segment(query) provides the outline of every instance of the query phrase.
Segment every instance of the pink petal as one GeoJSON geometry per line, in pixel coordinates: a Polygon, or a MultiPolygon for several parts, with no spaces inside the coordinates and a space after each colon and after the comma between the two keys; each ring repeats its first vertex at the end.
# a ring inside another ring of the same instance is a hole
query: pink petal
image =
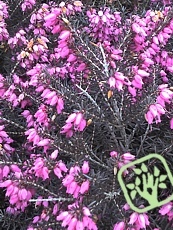
{"type": "Polygon", "coordinates": [[[46,16],[44,18],[45,21],[51,21],[49,22],[56,20],[57,16],[55,15],[57,14],[51,13],[46,16]]]}
{"type": "Polygon", "coordinates": [[[56,168],[53,169],[55,170],[53,170],[56,176],[60,179],[62,176],[63,178],[61,171],[57,166],[56,168]]]}
{"type": "Polygon", "coordinates": [[[2,171],[2,175],[3,177],[7,177],[10,171],[10,170],[9,166],[4,166],[2,171]]]}
{"type": "Polygon", "coordinates": [[[88,180],[87,180],[82,183],[79,193],[80,192],[82,194],[83,194],[89,190],[89,185],[90,185],[88,180]]]}
{"type": "Polygon", "coordinates": [[[62,227],[66,227],[70,222],[72,218],[72,215],[70,214],[66,216],[63,221],[61,225],[62,227]]]}
{"type": "Polygon", "coordinates": [[[115,88],[115,83],[116,81],[114,77],[110,77],[108,81],[108,82],[110,86],[111,87],[115,88]]]}
{"type": "Polygon", "coordinates": [[[87,207],[83,207],[83,214],[86,216],[91,216],[91,214],[88,208],[87,207]]]}
{"type": "Polygon", "coordinates": [[[153,116],[151,112],[152,111],[148,111],[146,115],[145,113],[145,118],[148,123],[148,124],[152,124],[153,122],[154,117],[153,116]]]}
{"type": "Polygon", "coordinates": [[[165,215],[170,212],[170,211],[172,208],[173,207],[172,202],[168,202],[170,203],[164,205],[160,208],[159,212],[161,215],[165,215]]]}
{"type": "Polygon", "coordinates": [[[79,125],[79,131],[83,131],[87,124],[86,120],[82,119],[82,120],[79,125]]]}
{"type": "Polygon", "coordinates": [[[81,113],[77,113],[76,118],[74,122],[74,125],[78,126],[81,122],[83,117],[83,114],[81,113]]]}
{"type": "Polygon", "coordinates": [[[150,105],[149,109],[151,112],[154,118],[156,117],[158,113],[157,108],[155,105],[150,105]]]}
{"type": "Polygon", "coordinates": [[[138,34],[139,32],[140,34],[141,29],[139,25],[137,23],[133,23],[132,26],[132,30],[138,34]]]}
{"type": "Polygon", "coordinates": [[[114,225],[114,229],[112,230],[125,230],[125,223],[123,222],[119,222],[121,223],[118,223],[114,225]]]}
{"type": "Polygon", "coordinates": [[[78,186],[76,181],[75,181],[71,182],[71,183],[67,189],[67,192],[71,194],[73,194],[77,187],[78,186]]]}
{"type": "Polygon", "coordinates": [[[74,113],[70,115],[66,121],[66,123],[70,123],[74,122],[75,119],[77,115],[78,114],[74,113]]]}
{"type": "Polygon", "coordinates": [[[69,213],[66,211],[61,213],[56,217],[56,220],[60,221],[65,219],[67,215],[68,217],[69,213]]]}
{"type": "Polygon", "coordinates": [[[67,172],[68,170],[65,164],[61,161],[58,163],[59,168],[64,172],[67,172]]]}
{"type": "Polygon", "coordinates": [[[70,36],[70,31],[66,30],[65,30],[63,31],[62,31],[59,37],[59,38],[63,40],[67,40],[70,36]]]}
{"type": "Polygon", "coordinates": [[[44,139],[42,140],[36,145],[40,146],[44,146],[49,145],[50,141],[50,139],[44,139]]]}
{"type": "Polygon", "coordinates": [[[77,219],[78,218],[73,217],[75,218],[72,218],[69,224],[69,226],[67,230],[72,230],[76,229],[77,219]]]}
{"type": "Polygon", "coordinates": [[[132,224],[133,225],[136,221],[138,218],[138,214],[135,212],[130,215],[130,219],[129,224],[132,224]]]}
{"type": "Polygon", "coordinates": [[[145,77],[146,76],[147,78],[150,74],[143,70],[139,69],[138,72],[139,75],[145,77]]]}
{"type": "Polygon", "coordinates": [[[50,105],[53,106],[58,102],[58,98],[56,94],[54,97],[53,96],[50,102],[50,105]]]}
{"type": "Polygon", "coordinates": [[[77,221],[76,228],[78,230],[84,230],[84,227],[83,222],[79,221],[77,221]]]}
{"type": "Polygon", "coordinates": [[[133,97],[137,96],[136,95],[136,89],[133,87],[129,86],[128,89],[128,90],[133,97]]]}
{"type": "Polygon", "coordinates": [[[89,165],[88,161],[84,161],[84,162],[82,166],[82,171],[85,175],[86,174],[89,172],[89,165]]]}
{"type": "Polygon", "coordinates": [[[135,156],[129,153],[124,153],[122,156],[123,159],[127,160],[131,160],[135,159],[135,156]]]}

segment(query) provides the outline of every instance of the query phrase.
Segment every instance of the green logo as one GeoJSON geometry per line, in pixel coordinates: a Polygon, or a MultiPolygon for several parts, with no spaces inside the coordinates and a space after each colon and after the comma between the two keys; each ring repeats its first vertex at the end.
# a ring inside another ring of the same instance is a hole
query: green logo
{"type": "Polygon", "coordinates": [[[173,199],[173,194],[169,194],[168,192],[173,185],[173,177],[167,164],[164,158],[158,154],[151,154],[125,165],[119,170],[118,175],[118,180],[122,189],[127,202],[133,211],[140,213],[143,213],[155,208],[163,205],[167,203],[173,199]],[[146,163],[152,161],[152,159],[162,164],[159,168],[155,164],[152,169],[149,170],[146,163]],[[128,182],[124,182],[123,172],[126,170],[132,170],[131,176],[132,177],[128,178],[128,182]],[[144,208],[139,208],[139,203],[145,206],[144,208]],[[158,195],[160,194],[165,194],[162,196],[158,195]],[[164,189],[167,192],[163,193],[164,189]],[[166,193],[166,198],[165,196],[166,193]]]}

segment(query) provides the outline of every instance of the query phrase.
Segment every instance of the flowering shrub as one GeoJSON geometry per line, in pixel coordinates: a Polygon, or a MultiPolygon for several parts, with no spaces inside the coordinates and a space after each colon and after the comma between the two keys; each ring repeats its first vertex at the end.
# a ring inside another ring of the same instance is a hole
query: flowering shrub
{"type": "MultiPolygon", "coordinates": [[[[3,229],[46,229],[51,230],[56,229],[81,230],[112,229],[117,230],[160,229],[173,228],[172,219],[172,202],[143,214],[139,214],[131,210],[127,204],[117,179],[117,171],[124,165],[134,160],[152,153],[158,153],[164,156],[172,171],[173,105],[173,56],[172,52],[173,36],[173,14],[172,1],[161,1],[153,0],[143,3],[137,1],[130,6],[126,3],[110,1],[91,4],[79,1],[72,1],[60,2],[55,1],[23,0],[16,5],[11,1],[0,1],[0,49],[1,53],[0,80],[0,194],[1,198],[0,209],[0,222],[3,229]]],[[[124,180],[128,182],[132,174],[132,169],[123,172],[124,180]]],[[[136,199],[135,204],[139,207],[147,204],[136,199]]],[[[152,160],[148,165],[149,170],[153,168],[156,163],[152,160]]],[[[159,194],[159,199],[165,198],[167,194],[163,192],[159,194]]],[[[157,167],[162,171],[161,166],[157,162],[157,167]]],[[[171,187],[169,192],[173,191],[171,187]]]]}

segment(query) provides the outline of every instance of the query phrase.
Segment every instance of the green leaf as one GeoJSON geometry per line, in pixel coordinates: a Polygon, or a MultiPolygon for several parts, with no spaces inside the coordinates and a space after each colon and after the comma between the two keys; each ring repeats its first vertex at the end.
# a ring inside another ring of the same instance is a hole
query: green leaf
{"type": "Polygon", "coordinates": [[[159,186],[159,188],[166,189],[167,187],[168,186],[164,183],[160,183],[159,186]]]}
{"type": "Polygon", "coordinates": [[[134,171],[136,175],[140,175],[142,172],[142,170],[140,169],[133,169],[133,171],[134,171]]]}
{"type": "Polygon", "coordinates": [[[135,185],[132,183],[128,184],[125,186],[131,190],[135,188],[135,185]]]}
{"type": "Polygon", "coordinates": [[[135,197],[137,192],[138,191],[134,190],[130,192],[131,199],[133,200],[135,197]]]}
{"type": "Polygon", "coordinates": [[[167,175],[161,175],[159,179],[159,183],[160,182],[166,181],[165,180],[167,177],[167,175]]]}
{"type": "Polygon", "coordinates": [[[143,163],[142,162],[141,170],[146,173],[147,171],[148,173],[148,169],[147,166],[143,163]]]}
{"type": "Polygon", "coordinates": [[[160,171],[155,165],[154,168],[154,176],[157,177],[159,176],[160,172],[160,171]]]}
{"type": "Polygon", "coordinates": [[[135,181],[135,185],[138,186],[141,184],[141,181],[139,177],[136,177],[135,181]]]}

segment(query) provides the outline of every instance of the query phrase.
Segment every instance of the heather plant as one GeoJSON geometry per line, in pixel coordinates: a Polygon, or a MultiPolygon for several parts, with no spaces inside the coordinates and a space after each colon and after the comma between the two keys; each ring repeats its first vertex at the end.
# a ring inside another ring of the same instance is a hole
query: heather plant
{"type": "MultiPolygon", "coordinates": [[[[173,106],[172,102],[173,96],[173,58],[172,54],[173,14],[172,1],[149,1],[143,2],[135,1],[131,4],[121,1],[90,2],[72,1],[61,2],[53,1],[25,0],[19,1],[0,1],[0,50],[1,54],[0,81],[0,195],[1,199],[0,208],[0,223],[3,229],[26,229],[31,230],[38,229],[49,230],[58,229],[79,230],[86,229],[90,230],[103,229],[126,230],[155,229],[173,229],[173,205],[172,201],[160,207],[141,214],[134,212],[127,203],[117,178],[117,173],[121,167],[135,160],[155,152],[163,156],[172,171],[173,106]]],[[[165,176],[164,184],[158,192],[158,201],[172,195],[173,190],[165,176]]],[[[165,175],[164,169],[159,162],[152,160],[144,164],[147,172],[151,172],[155,169],[159,170],[161,175],[165,175]]],[[[133,168],[123,171],[123,177],[127,184],[132,184],[133,168]]],[[[142,201],[136,193],[133,199],[137,207],[147,207],[147,200],[142,201]]],[[[138,191],[142,189],[138,183],[138,191]]]]}

